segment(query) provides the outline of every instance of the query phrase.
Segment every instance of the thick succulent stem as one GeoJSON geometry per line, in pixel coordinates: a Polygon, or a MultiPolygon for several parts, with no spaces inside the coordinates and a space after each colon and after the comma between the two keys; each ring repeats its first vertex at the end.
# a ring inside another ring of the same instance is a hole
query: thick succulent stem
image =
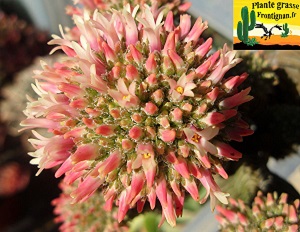
{"type": "Polygon", "coordinates": [[[256,24],[256,19],[255,12],[252,10],[250,13],[250,26],[249,23],[249,18],[248,7],[246,6],[242,8],[241,13],[242,21],[239,21],[237,25],[237,33],[239,40],[245,43],[249,40],[248,36],[248,32],[254,29],[254,28],[256,24]]]}

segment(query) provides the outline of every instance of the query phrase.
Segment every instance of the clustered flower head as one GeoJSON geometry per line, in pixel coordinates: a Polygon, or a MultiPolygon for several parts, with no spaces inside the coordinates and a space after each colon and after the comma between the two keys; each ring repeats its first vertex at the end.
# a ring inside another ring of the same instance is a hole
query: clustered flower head
{"type": "Polygon", "coordinates": [[[105,200],[105,208],[109,210],[116,204],[118,208],[118,221],[121,222],[130,208],[136,207],[139,213],[147,200],[154,210],[157,198],[162,208],[162,223],[166,219],[173,227],[176,223],[176,217],[181,216],[186,192],[190,194],[194,200],[203,204],[210,195],[213,209],[216,198],[227,204],[227,195],[220,190],[213,178],[214,173],[227,179],[227,175],[222,166],[223,161],[238,160],[242,155],[227,143],[229,140],[241,141],[242,137],[252,133],[246,122],[242,120],[237,110],[237,106],[252,99],[249,95],[250,87],[239,92],[237,88],[246,78],[247,74],[223,78],[225,73],[241,60],[234,57],[236,53],[225,47],[208,55],[212,47],[212,38],[205,40],[200,36],[208,25],[199,17],[193,26],[189,14],[181,15],[179,25],[175,26],[172,10],[164,20],[163,11],[155,17],[149,6],[131,8],[128,4],[124,9],[103,13],[95,11],[93,15],[86,14],[73,16],[81,35],[79,41],[70,41],[62,31],[62,37],[55,36],[50,43],[58,45],[54,50],[61,49],[67,54],[65,61],[51,66],[42,62],[43,70],[35,72],[36,83],[33,87],[40,97],[36,100],[30,98],[25,114],[29,117],[21,123],[26,129],[39,128],[46,128],[52,135],[47,137],[33,131],[36,138],[28,140],[37,150],[29,154],[35,158],[31,162],[38,165],[40,171],[57,166],[56,178],[64,174],[66,183],[71,184],[75,181],[79,182],[78,186],[71,194],[74,203],[86,201],[96,191],[101,191],[105,200]],[[200,199],[198,192],[200,185],[206,189],[206,195],[200,199]]]}
{"type": "Polygon", "coordinates": [[[78,14],[82,14],[83,12],[82,8],[90,12],[94,12],[96,8],[97,9],[102,12],[109,11],[113,9],[119,10],[124,8],[128,4],[132,6],[138,5],[142,7],[146,4],[152,7],[153,10],[155,10],[155,13],[164,12],[164,14],[172,10],[172,12],[176,14],[179,13],[186,12],[192,4],[189,2],[184,2],[181,0],[74,0],[74,6],[67,6],[66,11],[69,15],[78,14]],[[75,7],[79,5],[82,7],[75,7]]]}
{"type": "Polygon", "coordinates": [[[66,184],[62,181],[60,185],[62,192],[57,199],[52,200],[52,204],[55,208],[54,209],[55,216],[56,214],[55,222],[61,224],[59,228],[60,231],[67,232],[71,231],[74,232],[83,232],[81,231],[92,232],[100,231],[107,232],[124,232],[129,231],[128,226],[119,224],[116,220],[116,214],[115,210],[111,212],[104,211],[102,208],[104,201],[103,196],[98,192],[97,192],[83,204],[71,204],[72,200],[70,193],[74,190],[74,186],[66,184]]]}
{"type": "Polygon", "coordinates": [[[251,208],[248,206],[241,200],[236,201],[236,200],[230,197],[228,206],[216,206],[218,213],[216,217],[220,224],[220,231],[228,232],[233,231],[251,231],[255,232],[262,231],[272,231],[295,232],[299,231],[300,225],[300,203],[299,198],[292,203],[287,203],[288,196],[286,193],[282,193],[279,198],[277,192],[269,193],[265,197],[260,190],[255,198],[251,208]]]}

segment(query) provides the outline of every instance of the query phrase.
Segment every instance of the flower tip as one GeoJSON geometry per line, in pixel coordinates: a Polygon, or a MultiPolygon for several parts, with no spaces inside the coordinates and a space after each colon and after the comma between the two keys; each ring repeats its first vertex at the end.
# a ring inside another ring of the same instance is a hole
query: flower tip
{"type": "Polygon", "coordinates": [[[181,12],[185,12],[191,7],[192,3],[190,2],[186,2],[182,4],[178,7],[179,12],[180,11],[181,12]]]}

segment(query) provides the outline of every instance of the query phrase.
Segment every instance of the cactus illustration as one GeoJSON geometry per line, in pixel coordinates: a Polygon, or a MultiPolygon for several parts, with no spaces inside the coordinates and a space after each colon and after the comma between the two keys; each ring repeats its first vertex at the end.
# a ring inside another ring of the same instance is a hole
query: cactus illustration
{"type": "Polygon", "coordinates": [[[281,37],[287,37],[290,31],[290,30],[287,23],[285,23],[284,22],[283,27],[284,32],[282,32],[281,37]]]}
{"type": "Polygon", "coordinates": [[[248,36],[248,32],[254,29],[254,28],[256,24],[256,18],[254,10],[253,9],[250,13],[250,25],[248,25],[249,23],[249,18],[248,7],[246,6],[242,8],[241,11],[242,22],[240,21],[238,22],[237,27],[237,31],[238,39],[244,43],[246,44],[247,43],[249,39],[248,36]]]}

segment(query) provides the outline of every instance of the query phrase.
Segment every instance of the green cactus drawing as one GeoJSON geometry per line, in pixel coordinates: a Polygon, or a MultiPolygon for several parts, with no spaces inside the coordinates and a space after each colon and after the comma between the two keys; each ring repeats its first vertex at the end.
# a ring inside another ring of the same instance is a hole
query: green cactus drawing
{"type": "Polygon", "coordinates": [[[248,25],[249,23],[249,18],[248,7],[246,6],[242,8],[241,11],[242,22],[240,21],[238,22],[237,27],[237,31],[238,39],[244,43],[247,44],[248,40],[249,40],[248,36],[248,32],[254,29],[254,28],[256,24],[256,18],[254,10],[253,9],[250,13],[250,25],[248,25]]]}
{"type": "Polygon", "coordinates": [[[283,27],[284,32],[282,32],[281,37],[287,37],[290,31],[290,30],[287,23],[285,23],[284,22],[283,27]]]}

